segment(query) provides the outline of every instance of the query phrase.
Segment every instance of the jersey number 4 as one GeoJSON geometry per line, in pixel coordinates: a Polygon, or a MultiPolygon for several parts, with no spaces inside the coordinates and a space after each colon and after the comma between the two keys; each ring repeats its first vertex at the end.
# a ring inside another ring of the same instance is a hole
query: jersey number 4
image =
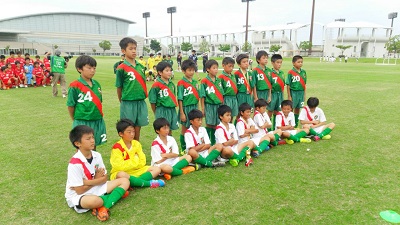
{"type": "Polygon", "coordinates": [[[79,93],[77,102],[82,103],[85,101],[92,101],[93,98],[92,97],[89,91],[85,94],[81,93],[79,93]]]}
{"type": "Polygon", "coordinates": [[[206,91],[209,93],[207,94],[215,93],[215,90],[213,86],[208,86],[206,89],[206,91]]]}

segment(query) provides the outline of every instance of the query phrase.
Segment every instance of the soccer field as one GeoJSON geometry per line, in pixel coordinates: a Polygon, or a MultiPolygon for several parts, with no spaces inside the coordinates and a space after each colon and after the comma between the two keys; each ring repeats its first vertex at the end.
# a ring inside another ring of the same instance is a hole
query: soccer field
{"type": "MultiPolygon", "coordinates": [[[[331,140],[278,146],[263,154],[247,169],[242,162],[238,167],[227,166],[214,169],[206,169],[171,179],[163,189],[136,188],[129,197],[118,202],[111,210],[111,216],[108,223],[115,224],[385,224],[378,212],[389,209],[400,211],[398,171],[400,155],[397,151],[400,145],[399,131],[400,77],[400,66],[377,66],[373,64],[374,60],[344,63],[320,63],[318,59],[305,58],[303,67],[308,73],[307,97],[315,96],[320,99],[320,106],[324,111],[328,121],[336,124],[331,140]]],[[[72,124],[67,111],[66,99],[52,97],[51,87],[0,91],[0,187],[1,193],[0,224],[82,224],[98,222],[90,213],[78,214],[67,206],[64,196],[68,162],[75,151],[67,138],[72,124]]],[[[102,155],[108,171],[111,170],[109,159],[112,145],[119,139],[114,125],[119,118],[119,104],[116,93],[115,82],[112,66],[119,58],[97,57],[97,72],[94,78],[102,84],[104,118],[107,126],[108,142],[97,149],[102,155]]],[[[142,128],[141,142],[150,164],[150,144],[156,136],[151,124],[155,119],[149,107],[150,125],[142,128]]],[[[68,84],[79,76],[74,67],[74,57],[67,70],[67,80],[68,84]]],[[[284,59],[282,70],[287,71],[292,67],[290,59],[284,59]]],[[[174,84],[182,77],[182,73],[175,73],[174,84]]],[[[179,137],[179,131],[174,131],[175,138],[179,137]]],[[[148,90],[153,82],[147,82],[148,90]]]]}

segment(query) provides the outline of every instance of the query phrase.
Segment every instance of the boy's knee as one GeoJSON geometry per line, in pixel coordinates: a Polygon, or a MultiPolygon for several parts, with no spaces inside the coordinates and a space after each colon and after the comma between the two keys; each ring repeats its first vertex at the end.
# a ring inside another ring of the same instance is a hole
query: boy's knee
{"type": "Polygon", "coordinates": [[[223,145],[221,143],[217,143],[216,145],[215,143],[215,149],[221,152],[223,148],[223,145]]]}
{"type": "Polygon", "coordinates": [[[330,129],[334,129],[335,128],[335,124],[333,122],[329,124],[329,127],[330,129]]]}
{"type": "Polygon", "coordinates": [[[130,177],[131,176],[127,173],[122,171],[120,172],[118,172],[116,176],[116,179],[120,178],[124,178],[129,179],[130,177]]]}
{"type": "Polygon", "coordinates": [[[129,179],[125,178],[120,178],[121,180],[121,185],[120,186],[126,190],[130,187],[130,183],[129,179]]]}
{"type": "Polygon", "coordinates": [[[192,149],[189,149],[188,153],[191,157],[193,159],[197,159],[198,158],[198,154],[196,150],[194,148],[190,148],[192,149]]]}

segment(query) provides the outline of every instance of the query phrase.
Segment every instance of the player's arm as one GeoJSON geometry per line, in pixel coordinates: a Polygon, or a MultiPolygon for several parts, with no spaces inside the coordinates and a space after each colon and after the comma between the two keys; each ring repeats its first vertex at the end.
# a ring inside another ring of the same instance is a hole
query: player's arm
{"type": "Polygon", "coordinates": [[[292,98],[290,90],[290,85],[285,85],[287,86],[286,90],[287,89],[288,100],[292,101],[292,98]]]}
{"type": "Polygon", "coordinates": [[[180,119],[182,122],[186,122],[186,120],[187,120],[183,110],[183,104],[182,100],[178,100],[179,109],[180,113],[180,119]]]}
{"type": "Polygon", "coordinates": [[[74,120],[74,115],[75,107],[70,106],[66,107],[68,108],[68,111],[71,119],[74,120]]]}
{"type": "Polygon", "coordinates": [[[272,87],[270,90],[269,88],[269,95],[267,96],[269,96],[267,100],[268,103],[272,102],[271,101],[272,96],[271,98],[272,93],[272,89],[271,91],[272,87]]]}
{"type": "Polygon", "coordinates": [[[204,117],[205,115],[205,99],[203,96],[200,100],[202,112],[203,114],[204,117]]]}
{"type": "Polygon", "coordinates": [[[121,102],[122,92],[122,87],[117,87],[117,95],[119,102],[121,102]]]}

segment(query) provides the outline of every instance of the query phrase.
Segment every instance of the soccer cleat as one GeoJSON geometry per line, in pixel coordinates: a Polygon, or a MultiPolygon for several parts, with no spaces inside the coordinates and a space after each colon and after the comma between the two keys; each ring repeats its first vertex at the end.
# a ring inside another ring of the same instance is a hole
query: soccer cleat
{"type": "Polygon", "coordinates": [[[169,174],[166,173],[163,175],[166,180],[169,180],[173,177],[169,174]]]}
{"type": "Polygon", "coordinates": [[[64,94],[61,96],[64,98],[66,98],[66,95],[64,94]]]}
{"type": "Polygon", "coordinates": [[[286,143],[290,145],[295,143],[294,142],[294,141],[289,139],[284,139],[286,143]]]}
{"type": "Polygon", "coordinates": [[[125,198],[129,196],[129,191],[126,191],[122,197],[123,198],[125,198]]]}
{"type": "Polygon", "coordinates": [[[323,140],[327,140],[331,139],[331,135],[326,135],[322,137],[323,140]]]}
{"type": "Polygon", "coordinates": [[[46,87],[46,85],[43,85],[43,87],[46,87]]]}
{"type": "Polygon", "coordinates": [[[287,144],[286,140],[282,139],[284,140],[280,140],[276,143],[278,143],[278,145],[282,145],[287,144]]]}
{"type": "Polygon", "coordinates": [[[245,166],[248,167],[252,164],[253,164],[253,159],[251,158],[250,158],[246,159],[246,161],[245,166]]]}
{"type": "Polygon", "coordinates": [[[218,161],[216,162],[212,162],[212,167],[224,167],[225,166],[225,162],[218,161]]]}
{"type": "Polygon", "coordinates": [[[231,159],[230,158],[229,163],[234,167],[238,166],[239,162],[239,160],[237,159],[231,159]]]}
{"type": "Polygon", "coordinates": [[[318,136],[313,136],[310,138],[314,141],[319,141],[320,139],[320,137],[318,136]]]}
{"type": "Polygon", "coordinates": [[[106,209],[103,205],[102,207],[93,209],[92,211],[92,215],[96,216],[100,221],[106,221],[109,217],[109,213],[108,209],[106,209]]]}
{"type": "Polygon", "coordinates": [[[185,166],[187,167],[182,168],[183,174],[187,174],[196,170],[194,167],[190,166],[185,166]]]}
{"type": "Polygon", "coordinates": [[[271,148],[269,144],[264,150],[265,151],[267,151],[271,148]]]}
{"type": "Polygon", "coordinates": [[[194,167],[196,171],[202,168],[202,166],[200,164],[196,163],[189,163],[189,167],[190,166],[194,167]]]}
{"type": "Polygon", "coordinates": [[[26,88],[28,88],[28,85],[23,86],[26,88]]]}
{"type": "Polygon", "coordinates": [[[159,180],[155,180],[159,183],[159,187],[164,187],[165,185],[165,181],[161,179],[157,179],[159,180]]]}
{"type": "Polygon", "coordinates": [[[257,150],[253,150],[251,153],[251,156],[256,158],[260,156],[259,152],[257,150]]]}
{"type": "Polygon", "coordinates": [[[150,188],[156,188],[160,187],[160,185],[158,181],[156,180],[151,180],[150,183],[150,188]]]}
{"type": "Polygon", "coordinates": [[[311,143],[311,139],[307,138],[300,138],[300,143],[311,143]]]}

